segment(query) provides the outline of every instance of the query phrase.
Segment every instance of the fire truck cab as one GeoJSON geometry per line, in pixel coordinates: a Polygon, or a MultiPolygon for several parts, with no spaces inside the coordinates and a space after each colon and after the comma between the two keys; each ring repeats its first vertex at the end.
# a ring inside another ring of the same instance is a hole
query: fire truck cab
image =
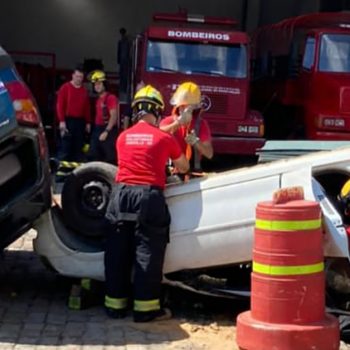
{"type": "Polygon", "coordinates": [[[266,137],[274,139],[297,138],[304,138],[314,140],[350,140],[350,14],[345,12],[339,13],[316,13],[283,20],[282,22],[262,27],[255,32],[252,39],[252,54],[254,71],[252,85],[252,102],[254,106],[264,113],[266,124],[266,137]]]}
{"type": "MultiPolygon", "coordinates": [[[[208,122],[212,131],[214,151],[218,154],[255,154],[255,150],[264,144],[263,132],[264,130],[262,117],[258,112],[249,110],[249,40],[247,34],[234,29],[236,22],[231,19],[190,15],[184,12],[177,14],[154,14],[153,22],[142,34],[137,36],[133,46],[134,56],[132,74],[132,94],[139,83],[151,84],[160,90],[167,103],[179,84],[187,81],[191,81],[199,85],[202,92],[205,109],[203,116],[208,122]]],[[[171,112],[171,107],[168,102],[165,116],[171,112]]]]}

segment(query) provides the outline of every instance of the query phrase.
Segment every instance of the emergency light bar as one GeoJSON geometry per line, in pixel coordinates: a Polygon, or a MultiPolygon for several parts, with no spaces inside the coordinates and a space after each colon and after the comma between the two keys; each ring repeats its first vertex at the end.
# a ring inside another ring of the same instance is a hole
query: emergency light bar
{"type": "Polygon", "coordinates": [[[186,12],[182,12],[178,13],[157,13],[153,15],[153,21],[162,21],[188,23],[200,23],[212,25],[235,26],[239,23],[235,20],[227,17],[218,17],[198,15],[193,14],[189,14],[186,12]]]}

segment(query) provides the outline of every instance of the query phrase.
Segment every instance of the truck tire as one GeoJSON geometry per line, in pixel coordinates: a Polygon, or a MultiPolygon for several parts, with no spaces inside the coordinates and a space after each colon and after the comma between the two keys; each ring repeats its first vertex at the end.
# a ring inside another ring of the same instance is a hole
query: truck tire
{"type": "Polygon", "coordinates": [[[83,236],[99,238],[103,238],[108,227],[108,224],[104,217],[113,185],[117,168],[116,166],[107,163],[99,162],[90,162],[75,169],[67,178],[63,186],[61,199],[64,222],[67,226],[83,236]]]}

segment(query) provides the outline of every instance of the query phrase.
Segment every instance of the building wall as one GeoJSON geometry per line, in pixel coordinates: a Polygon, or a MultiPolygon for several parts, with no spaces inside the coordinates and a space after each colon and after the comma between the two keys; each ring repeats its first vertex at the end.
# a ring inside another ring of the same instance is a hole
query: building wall
{"type": "Polygon", "coordinates": [[[102,59],[107,70],[116,71],[117,41],[119,37],[119,28],[124,26],[132,36],[139,32],[148,25],[154,12],[176,12],[180,7],[188,9],[190,13],[200,13],[205,15],[222,16],[229,16],[237,19],[245,24],[245,28],[250,32],[260,25],[277,22],[282,19],[300,14],[321,10],[344,9],[350,9],[350,0],[224,0],[207,2],[202,0],[178,0],[174,1],[154,0],[141,2],[136,0],[13,0],[1,0],[0,5],[0,44],[9,50],[40,51],[55,53],[59,67],[70,68],[87,58],[102,59]]]}
{"type": "Polygon", "coordinates": [[[297,15],[306,13],[315,12],[319,10],[319,0],[309,0],[305,1],[301,0],[286,0],[282,1],[278,0],[261,0],[262,4],[261,5],[260,20],[259,18],[260,25],[272,23],[277,22],[285,18],[292,17],[297,15]]]}
{"type": "Polygon", "coordinates": [[[172,1],[156,0],[139,2],[139,0],[117,1],[111,0],[1,0],[0,5],[0,45],[9,50],[44,51],[56,53],[58,66],[69,68],[86,58],[102,59],[107,70],[116,71],[117,42],[119,35],[119,28],[124,26],[130,34],[134,34],[142,30],[149,22],[153,12],[172,12],[177,11],[179,7],[186,8],[192,13],[199,13],[216,16],[231,16],[235,18],[240,18],[242,1],[220,0],[220,7],[216,1],[206,2],[199,0],[182,0],[172,1]]]}

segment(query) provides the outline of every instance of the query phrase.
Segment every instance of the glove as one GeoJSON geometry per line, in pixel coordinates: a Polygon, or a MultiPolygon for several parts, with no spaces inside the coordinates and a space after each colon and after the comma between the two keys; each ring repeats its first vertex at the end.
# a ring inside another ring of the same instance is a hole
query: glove
{"type": "Polygon", "coordinates": [[[180,125],[186,125],[190,123],[192,119],[192,115],[193,109],[190,107],[192,106],[187,106],[184,110],[180,112],[180,116],[177,119],[180,125]]]}
{"type": "Polygon", "coordinates": [[[185,142],[190,145],[193,146],[200,141],[199,136],[198,138],[194,130],[192,130],[185,138],[185,142]]]}

